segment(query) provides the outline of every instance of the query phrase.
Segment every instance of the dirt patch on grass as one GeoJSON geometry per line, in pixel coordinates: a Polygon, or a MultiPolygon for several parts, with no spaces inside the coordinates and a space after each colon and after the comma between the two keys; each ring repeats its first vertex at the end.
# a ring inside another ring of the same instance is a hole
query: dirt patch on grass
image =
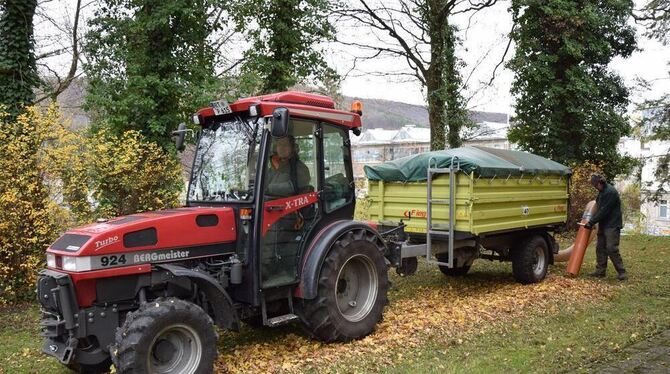
{"type": "Polygon", "coordinates": [[[489,329],[504,324],[513,324],[519,318],[531,312],[550,317],[556,314],[559,306],[591,303],[611,297],[614,293],[614,287],[602,282],[551,275],[542,283],[524,286],[513,282],[503,276],[485,276],[431,283],[423,286],[391,291],[390,296],[391,301],[385,310],[384,319],[373,334],[363,339],[348,343],[324,344],[311,340],[304,335],[293,332],[262,341],[256,341],[248,337],[225,334],[222,339],[230,339],[239,343],[222,348],[216,366],[218,372],[299,372],[311,370],[359,357],[369,362],[376,362],[382,365],[391,363],[400,350],[416,347],[437,336],[453,344],[460,344],[470,336],[482,334],[489,329]]]}

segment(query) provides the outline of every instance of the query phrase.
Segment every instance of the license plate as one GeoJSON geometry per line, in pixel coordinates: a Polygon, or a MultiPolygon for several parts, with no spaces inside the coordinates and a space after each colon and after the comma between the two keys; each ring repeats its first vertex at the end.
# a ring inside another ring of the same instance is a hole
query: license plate
{"type": "Polygon", "coordinates": [[[213,108],[215,115],[219,115],[228,114],[232,113],[230,106],[226,100],[217,100],[219,101],[214,101],[209,104],[213,108]]]}

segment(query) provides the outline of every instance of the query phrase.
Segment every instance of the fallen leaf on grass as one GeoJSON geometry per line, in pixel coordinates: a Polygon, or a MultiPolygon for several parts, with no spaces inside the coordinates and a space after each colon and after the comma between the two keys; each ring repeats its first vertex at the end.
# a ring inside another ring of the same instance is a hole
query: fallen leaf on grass
{"type": "Polygon", "coordinates": [[[278,337],[270,343],[246,343],[220,353],[216,366],[217,371],[238,373],[245,372],[290,373],[317,369],[353,357],[361,357],[381,365],[387,365],[403,357],[402,349],[420,346],[432,337],[447,337],[457,344],[461,344],[468,336],[485,333],[486,329],[495,326],[511,325],[528,311],[555,311],[557,305],[577,305],[612,296],[612,289],[609,285],[579,278],[573,279],[550,275],[543,283],[525,286],[514,283],[501,283],[494,280],[461,283],[444,287],[419,287],[411,297],[394,299],[386,309],[383,321],[379,323],[375,332],[366,338],[344,344],[325,344],[315,343],[303,336],[292,334],[278,337]]]}

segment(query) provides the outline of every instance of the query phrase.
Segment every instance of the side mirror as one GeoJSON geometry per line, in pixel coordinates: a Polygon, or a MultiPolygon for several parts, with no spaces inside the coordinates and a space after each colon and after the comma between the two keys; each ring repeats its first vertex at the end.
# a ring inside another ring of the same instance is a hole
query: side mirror
{"type": "Polygon", "coordinates": [[[176,149],[179,151],[183,151],[185,148],[185,135],[188,130],[186,127],[186,124],[182,122],[183,123],[180,123],[177,130],[172,132],[172,135],[176,137],[175,141],[176,149]]]}
{"type": "Polygon", "coordinates": [[[275,108],[272,115],[271,132],[272,137],[278,138],[282,138],[287,136],[288,132],[289,118],[289,113],[288,109],[283,107],[278,107],[280,108],[275,108]]]}

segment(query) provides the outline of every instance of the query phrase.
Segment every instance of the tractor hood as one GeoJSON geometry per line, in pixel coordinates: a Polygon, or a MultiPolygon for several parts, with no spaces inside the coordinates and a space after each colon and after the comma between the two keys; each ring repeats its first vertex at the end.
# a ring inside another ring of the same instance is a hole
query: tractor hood
{"type": "Polygon", "coordinates": [[[98,256],[107,254],[124,253],[161,249],[191,248],[217,244],[234,242],[236,238],[235,214],[232,208],[227,207],[219,208],[183,208],[141,213],[118,217],[107,221],[94,223],[69,230],[49,247],[48,252],[70,256],[98,256]]]}

